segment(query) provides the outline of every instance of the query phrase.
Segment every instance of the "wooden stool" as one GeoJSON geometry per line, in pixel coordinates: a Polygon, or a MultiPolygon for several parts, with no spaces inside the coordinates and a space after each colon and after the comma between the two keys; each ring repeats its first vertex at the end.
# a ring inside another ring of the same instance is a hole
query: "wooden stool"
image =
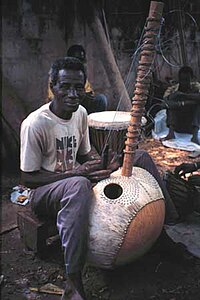
{"type": "Polygon", "coordinates": [[[20,233],[20,236],[26,248],[27,249],[31,250],[40,255],[42,255],[47,249],[47,244],[46,242],[49,237],[57,235],[58,233],[57,229],[56,224],[51,221],[45,220],[42,221],[38,219],[36,215],[32,212],[31,207],[29,204],[28,205],[19,210],[17,214],[17,222],[20,233]]]}

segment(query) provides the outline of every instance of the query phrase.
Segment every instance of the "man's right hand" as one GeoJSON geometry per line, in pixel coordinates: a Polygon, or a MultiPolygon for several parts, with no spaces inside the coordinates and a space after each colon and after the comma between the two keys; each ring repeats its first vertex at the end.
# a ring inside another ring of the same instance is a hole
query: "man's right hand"
{"type": "Polygon", "coordinates": [[[92,182],[97,182],[104,179],[108,178],[112,172],[112,169],[102,169],[102,161],[100,160],[92,160],[84,163],[76,168],[77,175],[84,176],[88,178],[92,182]]]}

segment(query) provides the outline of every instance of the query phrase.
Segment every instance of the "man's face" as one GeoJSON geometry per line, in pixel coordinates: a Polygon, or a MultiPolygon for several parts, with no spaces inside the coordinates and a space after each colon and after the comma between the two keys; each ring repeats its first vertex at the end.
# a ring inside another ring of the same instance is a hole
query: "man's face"
{"type": "Polygon", "coordinates": [[[185,89],[185,90],[190,89],[191,80],[191,76],[190,73],[181,73],[179,77],[179,83],[181,87],[185,89]]]}
{"type": "Polygon", "coordinates": [[[56,110],[59,116],[69,112],[72,113],[76,111],[78,109],[81,99],[84,95],[84,75],[82,71],[72,70],[67,70],[63,69],[59,71],[58,78],[56,85],[54,85],[52,89],[55,99],[54,98],[56,110]]]}

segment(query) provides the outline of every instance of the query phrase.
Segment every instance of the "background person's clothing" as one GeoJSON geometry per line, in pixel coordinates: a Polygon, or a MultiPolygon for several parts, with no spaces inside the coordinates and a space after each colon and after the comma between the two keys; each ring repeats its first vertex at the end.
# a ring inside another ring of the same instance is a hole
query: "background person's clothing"
{"type": "Polygon", "coordinates": [[[106,111],[108,106],[108,102],[107,97],[103,94],[98,94],[94,93],[94,92],[89,81],[87,80],[86,79],[85,88],[86,95],[81,104],[82,105],[84,106],[87,111],[88,115],[92,113],[106,111]]]}
{"type": "Polygon", "coordinates": [[[94,92],[89,81],[88,80],[87,78],[85,85],[85,87],[84,88],[86,93],[90,93],[94,94],[94,92]]]}
{"type": "Polygon", "coordinates": [[[200,128],[200,103],[199,105],[187,106],[183,107],[179,107],[172,110],[167,109],[167,117],[166,124],[167,122],[167,127],[172,127],[176,132],[181,133],[185,133],[192,134],[194,130],[194,126],[200,128]]]}
{"type": "MultiPolygon", "coordinates": [[[[192,134],[193,132],[194,127],[196,127],[200,128],[200,99],[198,104],[197,105],[183,106],[171,109],[167,109],[167,120],[166,122],[168,127],[172,127],[174,131],[178,132],[179,133],[187,133],[192,134]]],[[[177,84],[173,86],[168,88],[164,94],[164,99],[166,99],[170,101],[170,94],[171,95],[179,90],[179,84],[177,84]]],[[[191,85],[191,90],[187,93],[200,93],[200,83],[198,82],[192,82],[191,85]]],[[[177,96],[175,100],[171,100],[172,101],[180,101],[184,100],[180,97],[182,96],[177,96]]]]}

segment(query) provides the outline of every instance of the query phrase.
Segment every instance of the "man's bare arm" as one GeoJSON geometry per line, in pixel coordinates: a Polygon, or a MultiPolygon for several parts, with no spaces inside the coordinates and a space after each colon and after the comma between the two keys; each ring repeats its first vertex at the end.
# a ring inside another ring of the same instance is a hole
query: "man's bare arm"
{"type": "MultiPolygon", "coordinates": [[[[56,181],[75,176],[83,176],[87,178],[93,182],[97,182],[101,180],[109,177],[113,169],[110,168],[105,170],[102,168],[102,164],[101,160],[98,160],[94,159],[96,160],[91,160],[87,161],[84,163],[73,169],[62,173],[55,173],[43,170],[41,170],[33,172],[21,172],[21,183],[26,186],[32,188],[36,188],[40,186],[55,182],[56,181]]],[[[113,163],[113,168],[116,166],[113,163]]]]}
{"type": "Polygon", "coordinates": [[[99,155],[93,145],[92,148],[90,152],[85,155],[78,155],[77,160],[80,164],[82,164],[86,162],[87,161],[95,160],[99,160],[101,159],[100,155],[99,155]]]}
{"type": "Polygon", "coordinates": [[[41,170],[32,172],[25,172],[21,171],[21,183],[26,186],[31,188],[35,188],[44,185],[60,180],[64,179],[68,177],[76,176],[77,171],[74,169],[75,170],[71,170],[64,173],[58,173],[50,172],[45,170],[41,170]]]}

